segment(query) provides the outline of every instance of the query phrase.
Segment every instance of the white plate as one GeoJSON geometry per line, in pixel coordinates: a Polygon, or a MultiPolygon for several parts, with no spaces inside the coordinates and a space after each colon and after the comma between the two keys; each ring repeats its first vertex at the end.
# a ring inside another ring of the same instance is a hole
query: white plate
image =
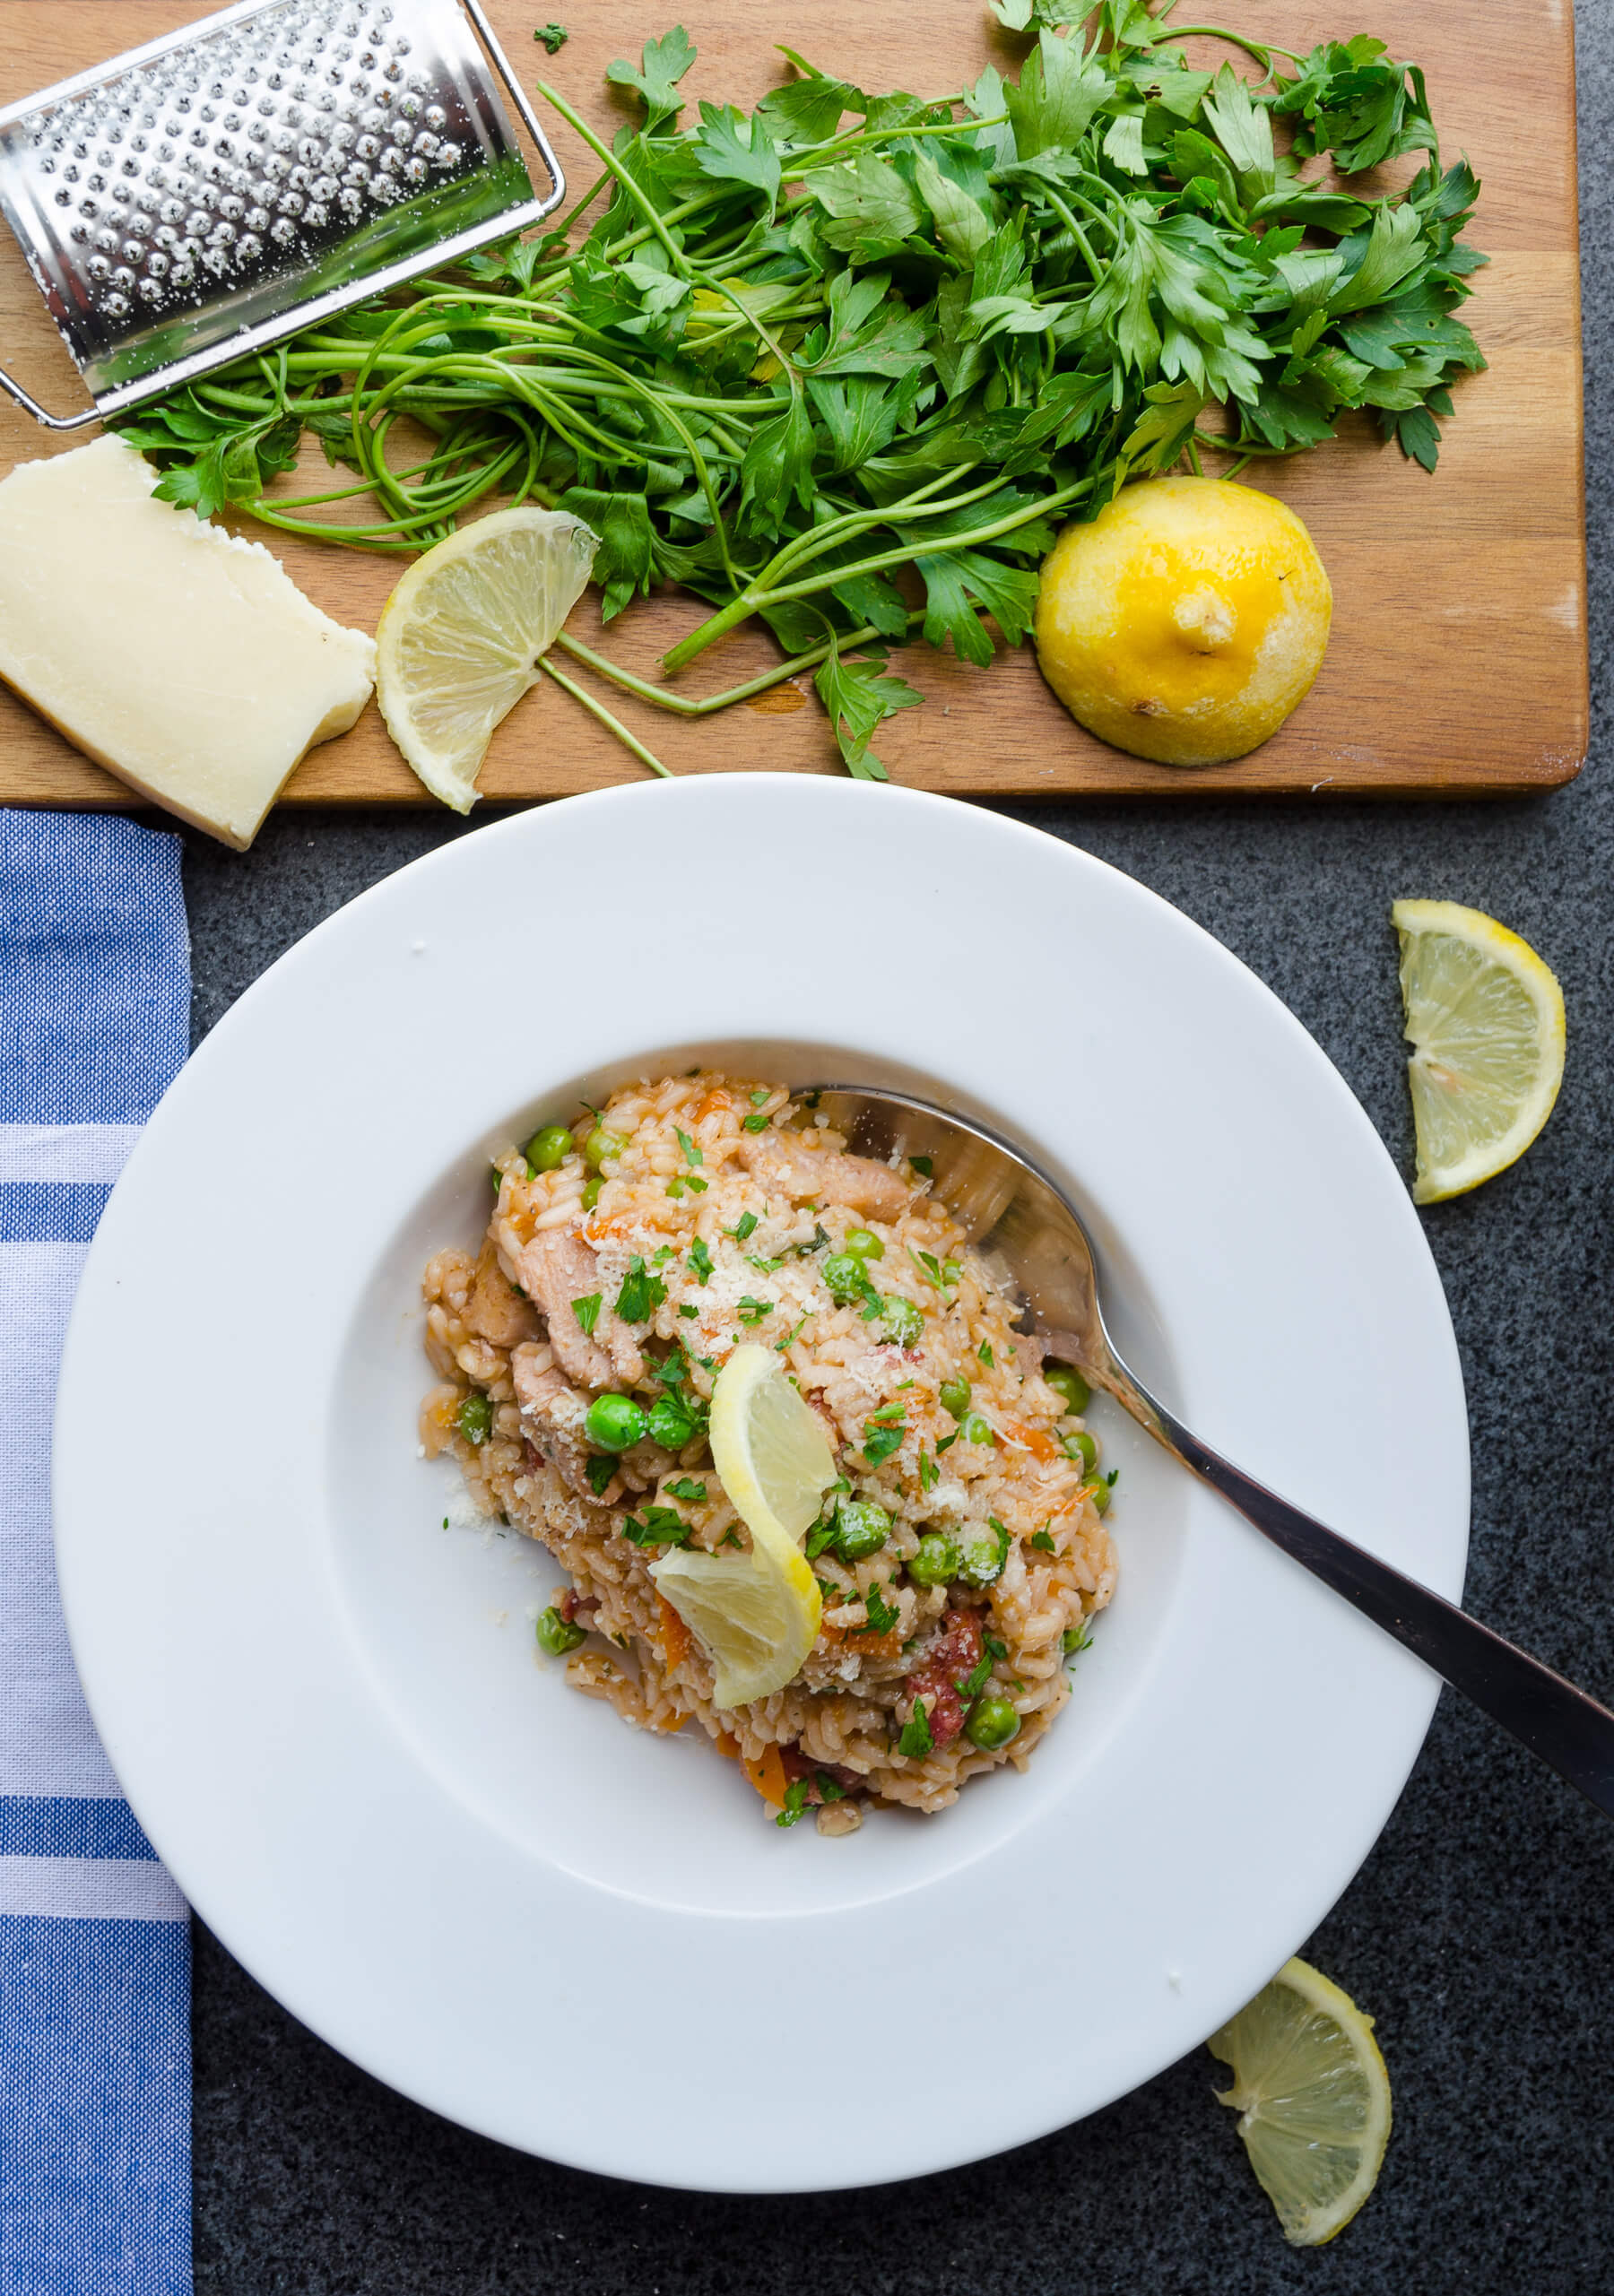
{"type": "Polygon", "coordinates": [[[533,811],[447,845],[366,894],[284,956],[215,1028],[168,1095],[113,1195],[91,1254],[63,1362],[55,1454],[58,1556],[71,1636],[97,1722],[140,1821],[204,1921],[291,2011],[359,2064],[440,2113],[515,2146],[618,2176],[722,2191],[820,2188],[904,2177],[981,2157],[1099,2108],[1202,2040],[1298,1945],[1352,1876],[1395,1801],[1432,1712],[1435,1680],[1112,1416],[1121,1590],[1075,1671],[1075,1696],[1025,1774],[994,1775],[931,1821],[881,1814],[845,1841],[778,1830],[707,1743],[641,1737],[567,1687],[529,1625],[560,1574],[530,1541],[442,1527],[455,1478],[416,1458],[421,1264],[439,1243],[471,1240],[485,1215],[487,1151],[626,1075],[729,1056],[802,1082],[829,1070],[954,1098],[1032,1145],[1093,1211],[1124,1348],[1191,1422],[1275,1486],[1450,1597],[1461,1591],[1468,1513],[1467,1429],[1456,1351],[1436,1275],[1401,1179],[1337,1071],[1269,991],[1201,930],[1132,880],[1049,836],[958,801],[834,781],[758,775],[615,790],[533,811]]]}

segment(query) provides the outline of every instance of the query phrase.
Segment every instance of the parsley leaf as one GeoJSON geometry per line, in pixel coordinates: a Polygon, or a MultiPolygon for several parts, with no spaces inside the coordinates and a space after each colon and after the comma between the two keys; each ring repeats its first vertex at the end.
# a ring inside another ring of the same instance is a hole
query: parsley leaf
{"type": "Polygon", "coordinates": [[[640,71],[619,58],[608,66],[606,77],[611,82],[638,91],[646,110],[646,132],[652,134],[666,120],[676,117],[682,105],[676,86],[696,60],[697,53],[682,26],[676,26],[661,39],[648,41],[642,50],[640,71]]]}
{"type": "Polygon", "coordinates": [[[713,1273],[714,1265],[707,1244],[703,1238],[697,1236],[688,1254],[688,1264],[703,1285],[708,1282],[713,1273]]]}
{"type": "Polygon", "coordinates": [[[756,1229],[759,1224],[757,1216],[746,1210],[733,1229],[726,1231],[736,1242],[743,1243],[756,1229]]]}
{"type": "Polygon", "coordinates": [[[707,1496],[707,1485],[685,1476],[669,1482],[666,1487],[671,1495],[688,1503],[696,1504],[704,1503],[707,1496]]]}
{"type": "Polygon", "coordinates": [[[854,1633],[868,1633],[883,1635],[895,1626],[900,1615],[898,1607],[884,1601],[879,1584],[871,1585],[864,1597],[865,1620],[863,1625],[849,1630],[854,1633]]]}
{"type": "Polygon", "coordinates": [[[574,1299],[570,1303],[573,1313],[579,1327],[586,1336],[593,1336],[603,1303],[603,1295],[596,1293],[574,1299]]]}
{"type": "Polygon", "coordinates": [[[623,1519],[620,1527],[623,1536],[637,1546],[645,1547],[651,1545],[681,1547],[688,1545],[691,1529],[673,1509],[654,1504],[646,1508],[642,1519],[629,1515],[623,1519]]]}
{"type": "Polygon", "coordinates": [[[614,1313],[629,1324],[645,1323],[666,1297],[666,1287],[662,1278],[649,1275],[643,1256],[633,1255],[614,1305],[614,1313]]]}
{"type": "Polygon", "coordinates": [[[596,1498],[603,1495],[617,1471],[617,1459],[612,1454],[592,1454],[585,1461],[586,1477],[596,1498]]]}
{"type": "Polygon", "coordinates": [[[905,1756],[916,1759],[924,1757],[933,1751],[933,1742],[927,1707],[923,1697],[915,1700],[910,1718],[901,1729],[898,1741],[898,1751],[905,1756]]]}

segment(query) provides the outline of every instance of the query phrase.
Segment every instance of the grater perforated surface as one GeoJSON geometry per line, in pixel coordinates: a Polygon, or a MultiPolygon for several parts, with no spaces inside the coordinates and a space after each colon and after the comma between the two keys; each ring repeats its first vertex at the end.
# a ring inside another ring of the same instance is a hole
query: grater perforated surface
{"type": "Polygon", "coordinates": [[[0,113],[0,199],[71,352],[104,412],[143,397],[307,322],[312,303],[330,310],[534,218],[560,196],[557,169],[549,196],[540,200],[466,18],[453,0],[254,0],[0,113]]]}

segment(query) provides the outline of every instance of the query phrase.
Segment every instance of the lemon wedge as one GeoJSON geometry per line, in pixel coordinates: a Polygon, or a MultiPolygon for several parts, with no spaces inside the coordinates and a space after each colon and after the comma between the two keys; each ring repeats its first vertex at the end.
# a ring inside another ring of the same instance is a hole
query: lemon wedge
{"type": "Polygon", "coordinates": [[[1274,2205],[1288,2240],[1297,2246],[1319,2245],[1332,2239],[1354,2215],[1375,2187],[1391,2132],[1392,2101],[1387,2071],[1367,2018],[1341,1989],[1298,1958],[1290,1960],[1253,2001],[1211,2038],[1207,2046],[1233,2070],[1233,2085],[1218,2099],[1240,2114],[1238,2128],[1258,2180],[1274,2205]]]}
{"type": "Polygon", "coordinates": [[[715,1703],[727,1710],[766,1697],[794,1678],[818,1636],[821,1612],[820,1594],[800,1546],[837,1472],[822,1424],[788,1380],[775,1352],[749,1343],[736,1348],[718,1373],[710,1409],[710,1441],[717,1477],[752,1538],[750,1554],[670,1551],[649,1567],[659,1590],[706,1648],[715,1663],[715,1703]]]}
{"type": "Polygon", "coordinates": [[[430,792],[456,811],[468,812],[477,795],[475,780],[493,732],[538,679],[537,658],[548,650],[588,581],[600,539],[578,519],[541,507],[520,507],[484,516],[431,547],[406,573],[387,601],[377,628],[377,697],[386,727],[407,762],[430,792]]]}
{"type": "Polygon", "coordinates": [[[1408,1067],[1417,1138],[1416,1202],[1432,1203],[1469,1191],[1515,1162],[1540,1131],[1556,1101],[1563,1074],[1566,1037],[1564,999],[1557,977],[1525,941],[1483,913],[1450,903],[1403,899],[1391,912],[1402,946],[1400,972],[1407,1036],[1414,1047],[1408,1067]]]}

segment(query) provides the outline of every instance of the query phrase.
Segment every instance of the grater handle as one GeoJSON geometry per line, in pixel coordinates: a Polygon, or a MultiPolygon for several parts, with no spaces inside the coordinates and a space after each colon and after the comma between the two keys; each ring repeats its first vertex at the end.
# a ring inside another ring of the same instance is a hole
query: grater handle
{"type": "Polygon", "coordinates": [[[76,429],[99,419],[100,410],[93,405],[74,415],[64,417],[54,415],[39,403],[4,368],[0,366],[0,388],[42,426],[60,432],[76,429]]]}
{"type": "Polygon", "coordinates": [[[522,121],[536,144],[551,180],[553,195],[550,207],[559,204],[565,197],[565,177],[543,128],[511,67],[478,0],[461,0],[461,4],[474,27],[522,121]]]}

